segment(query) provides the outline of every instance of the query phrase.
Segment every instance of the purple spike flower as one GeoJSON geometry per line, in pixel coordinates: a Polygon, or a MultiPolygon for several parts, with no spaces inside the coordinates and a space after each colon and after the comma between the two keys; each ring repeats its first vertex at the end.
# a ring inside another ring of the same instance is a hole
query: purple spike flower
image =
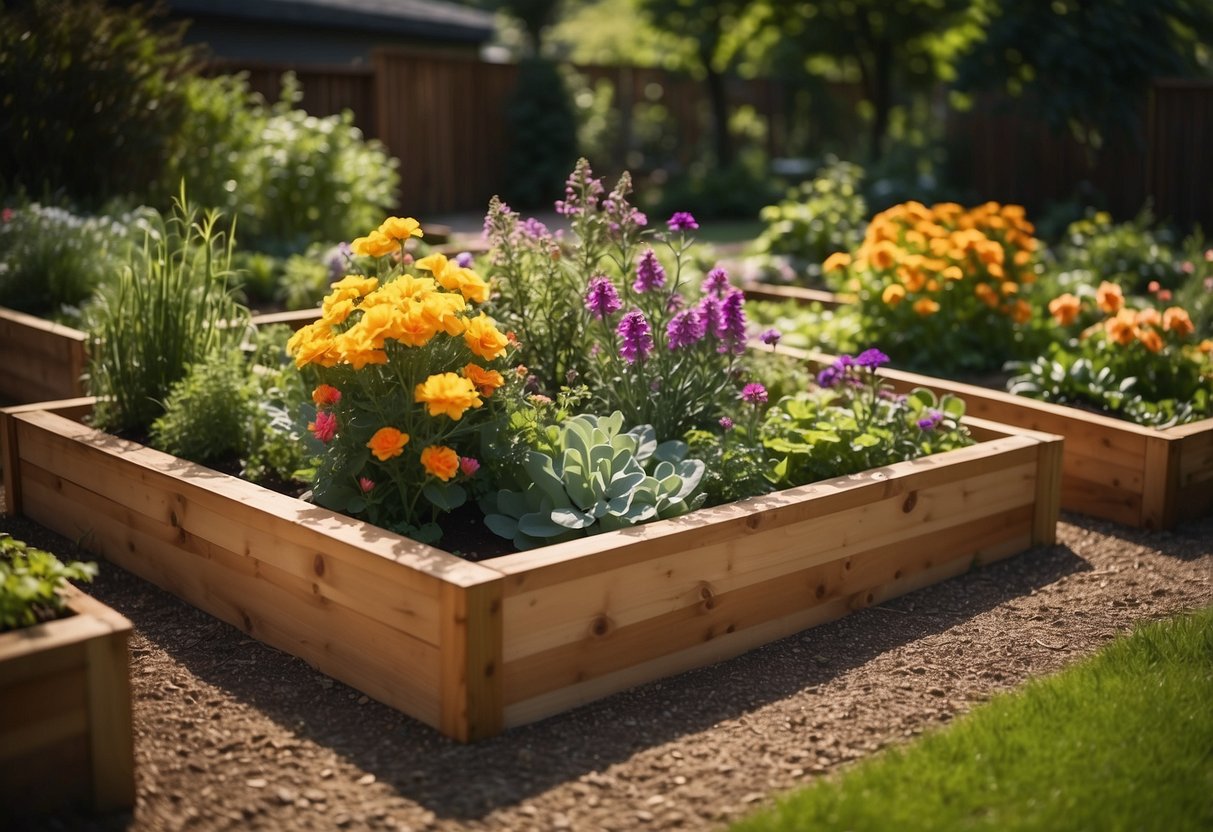
{"type": "Polygon", "coordinates": [[[745,352],[746,332],[746,318],[744,310],[744,292],[739,289],[733,289],[726,295],[721,304],[721,310],[723,321],[723,333],[720,337],[721,341],[718,351],[723,353],[731,350],[734,354],[741,354],[745,352]]]}
{"type": "Polygon", "coordinates": [[[666,275],[653,249],[648,248],[641,256],[636,269],[636,279],[632,288],[639,293],[644,293],[663,286],[665,282],[666,275]]]}
{"type": "Polygon", "coordinates": [[[773,347],[777,345],[782,336],[780,331],[776,328],[772,327],[762,332],[759,337],[762,343],[773,347]]]}
{"type": "Polygon", "coordinates": [[[756,382],[752,382],[745,385],[742,392],[741,397],[744,402],[756,406],[768,402],[768,392],[763,384],[756,382]]]}
{"type": "Polygon", "coordinates": [[[639,361],[643,362],[651,352],[653,348],[653,340],[651,328],[643,313],[638,310],[631,310],[621,318],[617,328],[617,333],[621,339],[620,354],[629,364],[639,361]]]}
{"type": "Polygon", "coordinates": [[[721,301],[713,295],[705,295],[701,299],[697,308],[706,333],[717,339],[723,338],[725,334],[725,328],[721,301]]]}
{"type": "Polygon", "coordinates": [[[718,266],[709,271],[705,278],[701,288],[704,295],[707,296],[723,297],[731,288],[728,276],[725,270],[718,266]]]}
{"type": "Polygon", "coordinates": [[[673,214],[667,222],[668,227],[672,231],[697,230],[700,227],[691,213],[679,211],[673,214]]]}
{"type": "Polygon", "coordinates": [[[622,303],[616,290],[611,280],[602,274],[591,278],[585,300],[585,305],[594,317],[604,320],[615,312],[622,308],[622,303]]]}
{"type": "Polygon", "coordinates": [[[667,325],[667,345],[670,350],[676,350],[696,343],[704,337],[705,333],[704,323],[697,309],[687,309],[676,313],[667,325]]]}

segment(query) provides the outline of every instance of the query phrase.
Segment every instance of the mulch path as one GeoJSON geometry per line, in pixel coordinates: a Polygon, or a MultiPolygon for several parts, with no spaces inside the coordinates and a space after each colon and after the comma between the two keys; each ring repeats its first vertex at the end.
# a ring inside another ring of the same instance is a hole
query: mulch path
{"type": "MultiPolygon", "coordinates": [[[[105,568],[88,591],[135,622],[132,653],[138,801],[133,813],[98,817],[64,813],[27,822],[35,829],[197,829],[606,830],[715,828],[770,803],[778,794],[837,770],[847,763],[947,723],[991,696],[1085,657],[1137,623],[1213,604],[1213,517],[1186,524],[1173,532],[1149,533],[1064,514],[1057,546],[1043,547],[769,645],[733,660],[653,683],[474,745],[460,745],[220,622],[116,567],[105,568]]],[[[0,529],[64,556],[80,556],[69,542],[19,518],[0,518],[0,529]]]]}

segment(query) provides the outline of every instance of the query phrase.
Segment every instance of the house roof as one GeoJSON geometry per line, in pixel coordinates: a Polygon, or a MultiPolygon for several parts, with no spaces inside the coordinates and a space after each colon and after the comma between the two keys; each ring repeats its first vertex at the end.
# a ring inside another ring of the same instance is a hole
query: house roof
{"type": "Polygon", "coordinates": [[[486,11],[439,0],[167,0],[166,4],[174,13],[197,19],[222,18],[295,25],[312,28],[369,30],[384,34],[402,35],[481,43],[493,35],[493,15],[486,11]]]}

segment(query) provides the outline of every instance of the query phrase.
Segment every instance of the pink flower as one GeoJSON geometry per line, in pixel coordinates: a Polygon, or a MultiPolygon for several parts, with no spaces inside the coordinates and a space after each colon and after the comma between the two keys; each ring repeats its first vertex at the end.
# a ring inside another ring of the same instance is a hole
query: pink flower
{"type": "MultiPolygon", "coordinates": [[[[5,224],[11,221],[15,215],[15,213],[12,208],[5,207],[0,214],[0,218],[5,224]]],[[[1212,250],[1209,254],[1213,254],[1212,250]]]]}
{"type": "Polygon", "coordinates": [[[460,458],[460,469],[463,474],[468,477],[472,477],[477,472],[481,466],[478,460],[474,458],[465,456],[460,458]]]}
{"type": "Polygon", "coordinates": [[[334,439],[336,433],[338,428],[337,418],[331,411],[323,410],[317,412],[314,422],[308,424],[308,430],[312,432],[316,439],[326,444],[334,439]]]}
{"type": "Polygon", "coordinates": [[[374,481],[366,477],[360,477],[358,480],[358,484],[360,489],[363,494],[366,494],[373,490],[376,485],[374,481]]]}

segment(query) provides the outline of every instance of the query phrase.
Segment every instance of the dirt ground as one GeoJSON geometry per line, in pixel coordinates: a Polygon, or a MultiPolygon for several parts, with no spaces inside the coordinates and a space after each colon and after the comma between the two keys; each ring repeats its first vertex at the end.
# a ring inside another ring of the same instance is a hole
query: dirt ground
{"type": "MultiPolygon", "coordinates": [[[[18,829],[262,829],[551,830],[713,829],[769,803],[780,793],[811,781],[891,744],[940,727],[994,694],[1087,656],[1134,624],[1213,604],[1213,518],[1186,524],[1174,532],[1148,533],[1065,514],[1056,546],[1044,547],[775,643],[736,659],[641,687],[477,744],[463,746],[213,619],[116,567],[106,567],[88,591],[135,622],[131,647],[138,799],[133,813],[96,817],[68,812],[17,823],[18,829]]],[[[80,556],[69,543],[21,519],[0,518],[0,529],[64,556],[80,556]]]]}

